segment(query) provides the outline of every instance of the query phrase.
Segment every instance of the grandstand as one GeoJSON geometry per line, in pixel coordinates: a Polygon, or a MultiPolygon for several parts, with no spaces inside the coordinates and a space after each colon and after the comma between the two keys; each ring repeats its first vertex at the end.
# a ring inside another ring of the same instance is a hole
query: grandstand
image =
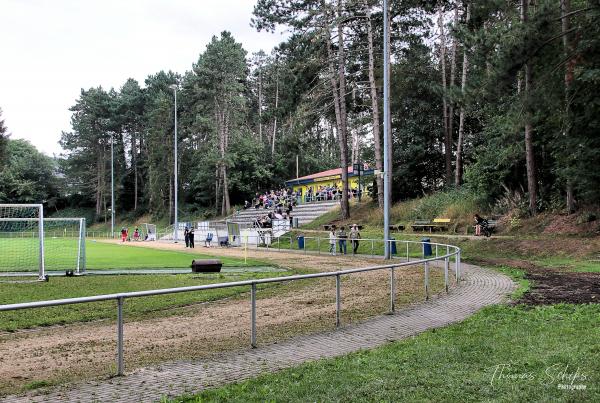
{"type": "MultiPolygon", "coordinates": [[[[298,220],[298,225],[301,225],[309,223],[315,219],[331,210],[339,205],[339,201],[335,200],[330,200],[328,201],[316,202],[301,204],[294,207],[291,216],[298,220]]],[[[258,209],[252,208],[238,211],[229,217],[228,217],[227,221],[244,225],[252,226],[257,216],[263,215],[269,212],[274,212],[275,208],[268,209],[260,208],[258,209]]]]}

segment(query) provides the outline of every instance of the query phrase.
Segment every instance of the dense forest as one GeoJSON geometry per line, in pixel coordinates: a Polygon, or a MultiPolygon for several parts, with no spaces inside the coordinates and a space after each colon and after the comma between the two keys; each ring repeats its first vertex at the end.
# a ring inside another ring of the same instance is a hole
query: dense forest
{"type": "MultiPolygon", "coordinates": [[[[179,204],[183,212],[225,214],[258,191],[278,187],[295,176],[298,157],[300,175],[363,161],[382,171],[383,167],[382,1],[365,0],[257,0],[251,23],[258,31],[285,28],[289,38],[269,53],[248,54],[228,31],[216,35],[184,74],[160,71],[140,83],[130,78],[118,89],[84,88],[72,107],[72,131],[62,133],[60,144],[65,151],[56,161],[37,153],[28,142],[8,139],[8,131],[0,121],[0,201],[23,202],[43,201],[61,205],[94,207],[97,220],[104,219],[110,206],[111,143],[114,151],[117,213],[173,217],[174,173],[174,102],[177,95],[179,204]]],[[[389,22],[391,62],[390,106],[393,200],[402,200],[445,189],[463,188],[476,193],[493,205],[498,199],[518,200],[528,215],[547,210],[574,211],[600,202],[600,0],[483,0],[443,1],[390,1],[389,22]]],[[[373,199],[383,203],[382,182],[379,178],[373,187],[373,199]]],[[[346,199],[342,201],[342,215],[350,214],[346,199]]]]}

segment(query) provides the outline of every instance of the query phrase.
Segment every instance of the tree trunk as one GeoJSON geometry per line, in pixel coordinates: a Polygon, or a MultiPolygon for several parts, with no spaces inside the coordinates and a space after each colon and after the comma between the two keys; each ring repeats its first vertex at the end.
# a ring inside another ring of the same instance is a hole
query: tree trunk
{"type": "MultiPolygon", "coordinates": [[[[561,27],[563,38],[563,45],[565,57],[570,59],[566,63],[564,79],[564,86],[565,98],[563,135],[566,139],[570,136],[571,116],[570,104],[571,88],[573,76],[574,65],[572,59],[573,45],[571,42],[568,32],[570,29],[570,19],[569,14],[571,9],[570,0],[561,0],[561,14],[562,20],[561,27]]],[[[569,173],[567,171],[566,198],[566,205],[569,215],[575,211],[575,202],[573,192],[573,188],[569,173]]]]}
{"type": "Polygon", "coordinates": [[[95,197],[96,201],[95,212],[96,219],[100,218],[102,211],[102,198],[101,200],[103,185],[104,187],[103,177],[104,173],[103,166],[105,164],[104,151],[103,147],[98,143],[97,153],[96,180],[96,188],[95,197]]]}
{"type": "Polygon", "coordinates": [[[443,14],[440,9],[438,20],[438,24],[440,29],[440,57],[442,78],[443,98],[443,110],[444,132],[444,144],[445,166],[445,170],[446,184],[448,185],[452,179],[452,140],[449,125],[447,94],[446,63],[446,41],[444,27],[443,14]]]}
{"type": "MultiPolygon", "coordinates": [[[[372,111],[372,121],[374,144],[375,159],[376,169],[380,172],[384,171],[383,162],[382,149],[380,131],[380,121],[378,99],[374,68],[374,54],[373,37],[371,15],[371,11],[367,1],[365,0],[364,5],[366,10],[367,20],[367,36],[368,44],[369,66],[369,78],[370,92],[372,111]]],[[[381,175],[376,175],[377,193],[379,209],[383,209],[384,198],[383,179],[381,175]]]]}
{"type": "MultiPolygon", "coordinates": [[[[457,59],[456,55],[457,51],[457,37],[452,37],[452,43],[450,59],[450,79],[449,88],[452,92],[455,86],[456,66],[457,59]]],[[[449,102],[448,123],[448,128],[450,148],[450,153],[446,155],[450,155],[450,160],[452,160],[452,151],[454,131],[454,102],[451,98],[449,102]]],[[[459,25],[459,3],[457,2],[454,9],[454,20],[453,24],[455,28],[459,25]]],[[[450,169],[452,169],[451,161],[450,163],[450,169]]]]}
{"type": "MultiPolygon", "coordinates": [[[[529,209],[531,215],[535,215],[537,211],[537,188],[536,183],[535,160],[533,146],[533,135],[532,116],[529,103],[530,103],[531,79],[531,62],[528,60],[524,67],[524,98],[526,103],[524,117],[525,115],[525,121],[524,125],[525,133],[526,164],[527,176],[527,182],[529,197],[529,209]]],[[[527,24],[528,20],[528,0],[521,0],[521,20],[523,24],[527,24]]]]}
{"type": "Polygon", "coordinates": [[[221,178],[220,174],[219,163],[215,168],[215,212],[219,212],[219,204],[220,186],[220,182],[221,178]]]}
{"type": "Polygon", "coordinates": [[[263,102],[262,97],[262,61],[259,66],[259,73],[258,94],[258,104],[259,126],[259,141],[262,145],[262,106],[263,102]]]}
{"type": "Polygon", "coordinates": [[[340,164],[342,169],[341,176],[342,184],[341,215],[342,219],[346,219],[350,217],[349,201],[348,196],[349,191],[348,176],[348,153],[347,130],[347,117],[345,97],[346,93],[345,66],[344,35],[343,33],[344,25],[342,21],[342,0],[338,0],[338,22],[337,26],[338,34],[338,72],[339,92],[340,126],[340,131],[338,139],[340,150],[340,164]]]}
{"type": "MultiPolygon", "coordinates": [[[[462,100],[460,108],[459,121],[458,140],[456,150],[455,184],[458,188],[462,183],[463,167],[462,154],[464,143],[464,128],[465,110],[464,105],[468,66],[468,57],[466,47],[463,51],[463,61],[461,83],[461,88],[462,100]]],[[[468,23],[470,16],[470,9],[467,4],[466,17],[466,22],[468,23]]]]}
{"type": "Polygon", "coordinates": [[[137,138],[135,130],[132,130],[131,136],[131,150],[132,166],[134,173],[134,206],[133,208],[135,212],[137,210],[138,196],[138,177],[137,154],[137,138]]]}
{"type": "Polygon", "coordinates": [[[272,143],[271,150],[272,156],[274,156],[275,150],[276,133],[277,129],[277,111],[278,107],[279,89],[278,74],[276,71],[276,84],[275,105],[275,110],[274,123],[272,137],[272,143]]]}

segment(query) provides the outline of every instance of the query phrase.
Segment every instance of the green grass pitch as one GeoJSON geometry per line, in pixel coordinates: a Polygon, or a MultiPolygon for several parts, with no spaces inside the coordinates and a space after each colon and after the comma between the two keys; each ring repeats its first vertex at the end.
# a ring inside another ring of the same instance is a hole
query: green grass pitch
{"type": "MultiPolygon", "coordinates": [[[[211,256],[203,254],[136,247],[134,243],[118,244],[105,243],[87,240],[86,245],[86,262],[87,269],[101,270],[110,269],[144,269],[167,268],[189,268],[193,259],[211,258],[211,256]]],[[[27,271],[36,272],[38,268],[38,252],[37,239],[28,238],[22,239],[12,239],[0,238],[0,272],[27,271]]],[[[61,270],[72,269],[76,268],[77,252],[77,240],[73,238],[52,238],[45,238],[46,270],[61,270]]],[[[244,259],[219,257],[225,266],[239,266],[244,265],[244,259]]],[[[254,260],[248,259],[247,265],[260,265],[261,263],[254,260]]]]}

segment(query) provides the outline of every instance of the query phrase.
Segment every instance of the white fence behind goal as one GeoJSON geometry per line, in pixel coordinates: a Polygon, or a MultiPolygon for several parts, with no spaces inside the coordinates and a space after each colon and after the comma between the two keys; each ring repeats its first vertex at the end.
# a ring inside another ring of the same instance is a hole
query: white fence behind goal
{"type": "Polygon", "coordinates": [[[37,272],[40,279],[44,278],[46,271],[51,270],[62,271],[71,270],[76,274],[81,274],[85,272],[86,265],[85,248],[85,218],[44,218],[42,205],[0,204],[0,272],[37,272]]]}

